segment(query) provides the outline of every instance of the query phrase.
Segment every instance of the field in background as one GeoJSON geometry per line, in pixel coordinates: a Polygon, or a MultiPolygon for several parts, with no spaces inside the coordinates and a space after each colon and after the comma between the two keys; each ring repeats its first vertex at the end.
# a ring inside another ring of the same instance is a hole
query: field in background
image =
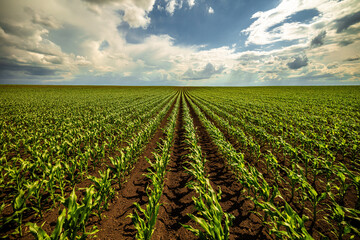
{"type": "Polygon", "coordinates": [[[95,236],[100,239],[195,239],[202,236],[211,239],[341,239],[360,238],[360,87],[257,87],[251,88],[111,87],[0,86],[0,163],[0,225],[0,236],[14,239],[78,239],[95,236]]]}

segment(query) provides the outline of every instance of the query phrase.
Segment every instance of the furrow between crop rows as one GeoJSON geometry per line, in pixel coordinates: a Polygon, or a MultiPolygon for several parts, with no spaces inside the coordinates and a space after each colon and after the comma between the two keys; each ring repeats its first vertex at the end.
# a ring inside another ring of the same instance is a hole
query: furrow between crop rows
{"type": "Polygon", "coordinates": [[[174,145],[171,152],[170,161],[168,165],[168,172],[165,179],[164,189],[163,194],[160,200],[162,204],[159,211],[158,220],[156,224],[156,230],[153,235],[152,239],[195,239],[194,235],[182,227],[182,224],[190,224],[191,220],[188,214],[193,212],[194,207],[192,199],[194,192],[185,185],[190,181],[191,177],[184,171],[184,167],[189,165],[186,163],[188,151],[185,141],[185,131],[183,118],[184,112],[183,107],[184,103],[183,94],[181,92],[179,113],[177,117],[176,128],[174,139],[174,145]]]}
{"type": "Polygon", "coordinates": [[[151,166],[146,159],[154,159],[153,153],[158,147],[159,142],[165,135],[162,129],[166,126],[169,117],[175,106],[176,98],[170,108],[162,119],[149,143],[146,146],[142,154],[129,174],[129,178],[118,192],[117,197],[111,207],[110,211],[104,213],[108,217],[100,223],[99,227],[100,231],[96,235],[101,239],[134,239],[136,234],[136,230],[129,216],[136,208],[134,202],[138,203],[142,208],[148,203],[147,187],[150,182],[144,175],[147,174],[147,169],[151,166]]]}
{"type": "Polygon", "coordinates": [[[218,151],[218,147],[214,143],[207,130],[204,126],[198,115],[194,110],[193,106],[189,103],[189,99],[187,96],[187,103],[189,106],[191,115],[194,120],[194,124],[197,130],[197,134],[199,135],[199,142],[204,152],[204,156],[208,160],[206,164],[209,174],[209,178],[214,188],[220,187],[223,194],[220,203],[224,210],[225,211],[235,216],[234,223],[230,230],[230,238],[233,239],[241,238],[258,239],[267,239],[266,233],[263,230],[260,219],[255,214],[251,213],[254,206],[251,200],[245,198],[242,194],[243,187],[239,184],[231,170],[225,165],[226,161],[218,151]]]}
{"type": "Polygon", "coordinates": [[[235,88],[177,87],[30,87],[7,86],[0,101],[0,238],[9,239],[144,239],[149,240],[184,239],[273,239],[360,240],[360,170],[359,165],[360,127],[357,92],[360,88],[350,87],[235,88]]]}
{"type": "MultiPolygon", "coordinates": [[[[310,219],[306,224],[307,230],[316,238],[325,235],[332,238],[331,229],[332,224],[336,224],[330,217],[331,211],[330,206],[337,206],[340,200],[338,199],[336,203],[329,194],[337,194],[334,188],[336,183],[328,181],[330,177],[335,178],[338,176],[329,176],[327,180],[323,176],[319,176],[317,180],[309,181],[301,175],[304,174],[303,166],[299,166],[294,159],[290,161],[281,155],[278,164],[275,156],[279,156],[275,150],[262,150],[265,148],[260,144],[258,147],[259,153],[255,155],[245,155],[245,160],[255,166],[259,172],[263,174],[265,180],[270,183],[276,185],[284,198],[290,205],[300,215],[310,219]],[[270,163],[271,159],[277,162],[270,163]],[[322,219],[321,222],[317,220],[322,219]]],[[[225,120],[220,118],[212,111],[203,105],[200,105],[208,119],[210,119],[217,127],[222,128],[228,140],[232,142],[233,146],[239,146],[239,143],[246,143],[247,139],[235,128],[225,120]],[[215,122],[214,118],[218,119],[215,122]],[[212,116],[210,118],[208,114],[212,116]]],[[[344,199],[348,202],[355,203],[356,195],[355,188],[349,188],[344,199]]],[[[309,175],[315,171],[319,171],[318,167],[309,167],[309,175]]]]}

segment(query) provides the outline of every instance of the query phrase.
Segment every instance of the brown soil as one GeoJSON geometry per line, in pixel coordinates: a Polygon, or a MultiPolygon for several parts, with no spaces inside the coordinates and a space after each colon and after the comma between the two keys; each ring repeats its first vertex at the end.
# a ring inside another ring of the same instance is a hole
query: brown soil
{"type": "MultiPolygon", "coordinates": [[[[206,159],[206,170],[212,186],[216,190],[221,189],[222,193],[221,206],[224,211],[235,216],[230,232],[230,239],[272,239],[267,230],[262,224],[260,219],[253,213],[255,204],[243,194],[243,188],[227,165],[225,159],[220,153],[194,110],[186,100],[188,106],[196,128],[199,141],[203,154],[206,159]]],[[[192,233],[182,227],[182,223],[198,227],[187,215],[195,212],[193,201],[194,191],[186,187],[186,183],[192,180],[191,176],[185,172],[188,151],[185,141],[185,132],[182,115],[183,111],[181,102],[177,118],[174,143],[171,149],[171,158],[168,167],[163,194],[160,200],[161,204],[154,233],[152,239],[197,239],[192,233]]],[[[103,212],[103,217],[101,221],[96,217],[91,218],[88,226],[97,226],[99,230],[96,239],[135,239],[136,230],[128,215],[135,210],[134,202],[138,202],[143,208],[148,202],[146,188],[150,182],[144,175],[149,165],[145,158],[153,159],[153,152],[157,149],[158,144],[165,135],[162,130],[166,125],[170,114],[174,107],[175,101],[162,121],[159,127],[141,155],[127,179],[119,190],[117,183],[113,183],[116,193],[115,197],[110,204],[109,211],[103,212]]],[[[290,186],[286,183],[288,179],[284,170],[281,174],[285,181],[280,183],[279,188],[284,197],[300,215],[305,214],[310,216],[310,221],[306,222],[306,227],[315,239],[321,239],[320,232],[332,239],[330,224],[324,221],[327,213],[326,206],[327,200],[318,209],[323,211],[318,214],[318,221],[312,221],[311,213],[304,210],[304,206],[300,206],[298,193],[296,193],[294,199],[290,199],[290,195],[287,191],[290,186]]],[[[207,118],[211,121],[221,130],[228,141],[239,151],[244,152],[245,159],[262,173],[266,181],[270,184],[274,182],[272,173],[267,173],[263,155],[258,159],[252,156],[249,151],[245,149],[204,112],[207,118]]],[[[25,211],[24,222],[36,222],[39,226],[45,221],[43,228],[47,233],[51,233],[55,226],[57,220],[59,208],[54,208],[45,213],[42,219],[34,218],[34,211],[25,211]]],[[[352,208],[357,196],[354,187],[351,187],[346,195],[344,205],[352,208]]],[[[78,199],[82,198],[84,190],[79,189],[91,186],[91,180],[85,180],[76,185],[78,199]]],[[[285,166],[290,166],[290,160],[283,157],[282,153],[275,153],[281,164],[285,166]]],[[[23,227],[26,233],[22,238],[15,236],[9,237],[13,239],[34,239],[28,231],[28,227],[23,227]]],[[[274,151],[269,144],[260,142],[261,151],[264,155],[268,150],[274,151]]],[[[98,170],[105,170],[105,163],[95,169],[89,169],[90,174],[98,177],[98,170]]],[[[313,182],[318,192],[324,192],[324,185],[317,182],[313,182]]],[[[9,226],[6,232],[0,233],[1,235],[12,232],[15,226],[9,226]]],[[[306,200],[305,207],[310,208],[310,203],[306,200]]],[[[72,189],[68,187],[66,193],[70,193],[72,189]]],[[[177,97],[182,97],[179,93],[177,97]]],[[[191,95],[186,97],[191,99],[191,95]]]]}
{"type": "MultiPolygon", "coordinates": [[[[311,203],[308,201],[303,202],[301,206],[302,201],[299,196],[300,192],[296,191],[293,199],[291,199],[291,195],[289,191],[291,188],[288,178],[285,171],[280,171],[280,175],[286,181],[279,181],[279,189],[284,198],[297,213],[301,216],[304,214],[311,218],[305,224],[308,231],[314,239],[322,239],[321,233],[328,237],[330,239],[335,239],[331,225],[335,226],[335,222],[330,223],[325,217],[329,212],[326,205],[331,203],[329,199],[324,200],[321,204],[318,205],[318,212],[316,221],[313,220],[313,214],[306,209],[312,209],[311,203]]],[[[251,157],[250,153],[245,151],[236,140],[232,137],[204,111],[202,110],[203,114],[220,130],[222,131],[226,139],[240,152],[244,153],[245,160],[257,168],[257,170],[263,174],[265,180],[270,184],[274,183],[274,175],[267,173],[264,157],[262,156],[258,159],[251,157]]],[[[357,199],[357,195],[354,187],[350,187],[347,192],[344,203],[342,205],[353,207],[357,199]]],[[[275,151],[274,153],[281,165],[291,168],[291,163],[290,159],[275,151]]],[[[319,193],[325,192],[326,182],[323,176],[318,177],[323,180],[322,184],[318,181],[314,182],[310,181],[319,193]]],[[[264,145],[263,146],[261,141],[257,139],[261,146],[261,153],[266,154],[271,147],[264,145]]]]}
{"type": "MultiPolygon", "coordinates": [[[[156,225],[156,229],[151,239],[195,239],[195,236],[190,232],[183,228],[181,224],[193,225],[195,223],[186,214],[194,212],[194,207],[192,199],[194,192],[185,186],[192,178],[184,171],[184,166],[187,166],[186,161],[188,160],[185,156],[189,153],[186,148],[187,146],[185,142],[185,130],[183,124],[183,117],[182,119],[183,110],[181,106],[180,109],[177,120],[174,142],[171,153],[171,159],[168,165],[168,171],[164,185],[164,189],[163,194],[160,200],[162,204],[159,211],[156,225]]],[[[182,99],[179,105],[182,106],[182,99]]]]}
{"type": "MultiPolygon", "coordinates": [[[[29,209],[24,212],[23,221],[24,224],[28,222],[33,222],[40,226],[45,222],[42,228],[48,233],[52,231],[56,223],[59,211],[60,210],[52,205],[52,201],[49,197],[49,193],[44,193],[43,199],[47,199],[42,203],[43,207],[43,217],[41,218],[35,216],[35,212],[29,209]]],[[[119,155],[120,153],[117,151],[106,149],[106,155],[104,159],[100,160],[98,165],[95,167],[91,166],[91,162],[89,165],[88,175],[98,177],[100,176],[98,172],[99,170],[104,171],[110,163],[109,157],[114,157],[119,155]]],[[[8,217],[12,215],[13,211],[11,204],[11,200],[13,197],[7,199],[8,195],[12,192],[10,190],[0,192],[0,199],[4,199],[7,206],[2,213],[1,213],[3,217],[8,217]]],[[[92,185],[92,181],[86,178],[88,176],[84,176],[84,180],[80,180],[76,185],[76,190],[77,200],[82,199],[85,193],[83,189],[88,187],[92,185]]],[[[13,224],[8,224],[5,228],[0,230],[0,236],[7,235],[13,232],[16,226],[13,224]]],[[[25,150],[21,145],[19,153],[12,153],[13,156],[19,155],[25,159],[31,156],[27,153],[24,153],[25,150]]],[[[28,232],[28,227],[22,227],[24,235],[21,239],[33,239],[32,235],[28,232]]],[[[68,197],[71,193],[73,187],[69,185],[65,185],[65,196],[68,197]]],[[[131,139],[128,137],[122,140],[118,146],[118,148],[122,148],[128,145],[128,142],[125,141],[131,139]]],[[[175,101],[174,101],[167,115],[164,119],[168,117],[175,105],[175,101]]],[[[14,239],[20,238],[18,235],[11,236],[10,234],[9,238],[14,239]]],[[[118,184],[113,184],[113,188],[117,189],[118,184]]],[[[83,142],[80,147],[80,148],[84,146],[83,142]]],[[[152,117],[156,115],[158,113],[154,113],[152,117]]],[[[57,188],[56,192],[59,193],[60,192],[57,188]]],[[[82,176],[78,175],[78,179],[82,176]]],[[[69,153],[68,157],[72,156],[69,153]]]]}
{"type": "MultiPolygon", "coordinates": [[[[133,203],[138,202],[143,207],[147,202],[146,187],[149,182],[147,178],[143,174],[147,173],[146,169],[150,166],[146,160],[146,158],[152,159],[153,155],[152,152],[154,152],[160,139],[164,137],[163,129],[166,125],[168,121],[167,120],[175,105],[175,100],[156,131],[152,139],[150,140],[145,149],[132,170],[128,179],[123,185],[121,189],[118,188],[118,184],[114,182],[112,187],[117,191],[115,197],[109,205],[109,211],[102,212],[103,218],[100,222],[97,217],[91,217],[88,226],[96,225],[100,231],[96,234],[99,239],[126,239],[134,239],[135,237],[136,231],[131,221],[131,219],[126,217],[135,210],[133,203]]],[[[45,223],[42,227],[48,234],[52,232],[56,224],[59,213],[59,208],[53,208],[44,214],[43,219],[34,218],[33,212],[28,212],[24,217],[24,223],[29,222],[36,222],[39,227],[45,222],[45,223]]],[[[92,183],[90,180],[86,179],[85,180],[76,185],[76,190],[77,200],[82,199],[85,192],[83,188],[89,187],[92,183]]],[[[103,164],[96,169],[89,168],[89,175],[99,177],[98,171],[106,169],[106,164],[103,164]]],[[[23,228],[24,236],[20,239],[35,239],[28,230],[28,227],[23,228]]],[[[70,195],[72,189],[69,186],[66,191],[67,195],[70,195]]],[[[10,236],[11,239],[18,239],[19,236],[10,236]]],[[[13,233],[13,228],[5,234],[13,233]]]]}
{"type": "Polygon", "coordinates": [[[230,239],[272,239],[267,233],[260,220],[252,211],[254,210],[254,205],[251,200],[245,198],[242,194],[243,187],[239,184],[231,170],[225,164],[226,160],[222,157],[205,128],[196,114],[189,104],[190,109],[190,113],[194,121],[194,125],[197,129],[197,132],[202,151],[207,160],[206,164],[207,172],[213,188],[217,190],[220,186],[222,193],[222,198],[220,204],[224,211],[235,216],[235,219],[231,228],[230,229],[230,239]]]}
{"type": "MultiPolygon", "coordinates": [[[[128,216],[136,209],[134,202],[139,203],[143,207],[147,204],[148,200],[146,189],[150,182],[148,178],[143,175],[147,173],[147,168],[150,166],[146,159],[147,158],[153,160],[153,153],[157,148],[159,140],[165,137],[163,130],[167,123],[167,120],[174,106],[174,103],[162,121],[154,136],[148,144],[137,162],[132,170],[129,178],[117,194],[117,196],[114,202],[110,207],[110,210],[104,213],[105,217],[102,221],[95,223],[100,231],[96,234],[99,239],[135,239],[136,232],[137,232],[131,220],[128,216]]],[[[89,223],[91,226],[93,223],[89,223]]]]}

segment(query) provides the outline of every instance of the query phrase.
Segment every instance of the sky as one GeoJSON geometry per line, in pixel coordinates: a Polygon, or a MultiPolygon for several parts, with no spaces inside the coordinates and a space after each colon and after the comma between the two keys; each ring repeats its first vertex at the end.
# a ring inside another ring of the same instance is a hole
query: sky
{"type": "Polygon", "coordinates": [[[360,0],[354,0],[30,0],[0,0],[0,84],[92,85],[164,85],[187,86],[253,86],[294,85],[360,85],[360,0]]]}

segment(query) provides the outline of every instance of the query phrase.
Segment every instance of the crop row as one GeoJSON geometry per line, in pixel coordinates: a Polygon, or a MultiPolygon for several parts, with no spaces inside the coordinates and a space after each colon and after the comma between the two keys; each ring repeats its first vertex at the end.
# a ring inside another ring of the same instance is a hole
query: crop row
{"type": "Polygon", "coordinates": [[[175,104],[174,108],[169,118],[169,121],[164,131],[166,138],[162,140],[161,145],[159,145],[159,152],[153,152],[154,160],[147,158],[147,160],[150,165],[146,177],[150,179],[151,185],[147,185],[146,193],[148,197],[148,202],[144,208],[141,207],[139,203],[135,202],[134,204],[138,210],[142,213],[143,217],[136,211],[128,216],[131,218],[134,225],[137,230],[136,239],[150,239],[155,229],[155,226],[160,205],[160,199],[162,195],[164,187],[164,182],[167,171],[167,166],[170,160],[170,149],[173,144],[176,120],[179,109],[180,96],[178,97],[175,104]]]}
{"type": "MultiPolygon", "coordinates": [[[[219,96],[213,92],[209,94],[199,91],[192,96],[207,102],[212,103],[221,109],[225,105],[227,110],[235,114],[240,120],[249,125],[256,126],[261,129],[275,135],[281,136],[281,138],[296,145],[300,145],[309,153],[331,159],[335,159],[339,156],[352,160],[359,159],[359,123],[359,114],[356,110],[353,105],[352,99],[345,95],[340,94],[335,97],[343,100],[341,105],[345,107],[339,108],[339,102],[334,102],[335,95],[324,95],[330,92],[323,88],[324,92],[318,92],[323,98],[317,97],[310,103],[308,99],[312,97],[304,93],[301,99],[287,96],[283,99],[279,99],[272,96],[264,96],[259,93],[260,96],[251,98],[247,95],[230,98],[232,94],[219,96]],[[232,102],[227,100],[231,98],[232,102]]],[[[281,94],[281,92],[275,92],[272,94],[281,94]]],[[[356,160],[353,164],[357,165],[356,160]]]]}
{"type": "Polygon", "coordinates": [[[193,196],[193,200],[197,214],[189,214],[190,218],[194,220],[202,229],[198,229],[190,225],[184,225],[184,227],[192,232],[201,239],[229,239],[230,232],[229,230],[234,216],[223,211],[220,203],[222,191],[220,187],[217,193],[211,186],[210,181],[206,173],[205,164],[206,160],[203,156],[201,148],[198,142],[199,140],[188,108],[184,100],[183,102],[185,131],[186,141],[190,152],[188,155],[190,168],[185,168],[185,170],[194,177],[194,180],[188,183],[187,186],[195,191],[198,195],[198,197],[193,196]]]}
{"type": "MultiPolygon", "coordinates": [[[[276,197],[278,193],[282,192],[284,197],[290,192],[290,197],[285,197],[289,201],[293,201],[296,191],[298,198],[300,208],[306,210],[304,215],[300,210],[303,222],[311,217],[313,226],[317,220],[317,213],[322,212],[322,217],[321,221],[326,221],[333,229],[332,233],[340,238],[347,234],[358,235],[359,233],[354,223],[354,219],[359,219],[360,213],[357,209],[341,206],[347,191],[352,184],[357,191],[357,200],[355,205],[358,209],[359,199],[359,176],[347,169],[345,165],[332,162],[325,162],[320,158],[314,157],[308,154],[299,158],[298,153],[298,149],[294,148],[284,141],[276,141],[276,137],[267,134],[263,131],[260,136],[265,135],[264,139],[273,147],[272,151],[268,149],[265,153],[260,151],[264,146],[258,144],[256,140],[259,135],[252,137],[244,133],[244,131],[254,133],[254,127],[246,125],[232,114],[233,112],[221,110],[225,108],[222,104],[222,109],[215,107],[208,103],[198,102],[206,113],[234,139],[239,143],[241,143],[242,149],[249,149],[252,157],[265,162],[267,174],[272,175],[275,180],[270,182],[276,187],[275,191],[271,189],[273,197],[276,197]],[[290,159],[291,164],[288,166],[281,165],[275,156],[271,151],[281,152],[290,159]],[[324,187],[322,191],[317,190],[315,183],[320,181],[324,187]],[[312,173],[313,184],[309,183],[308,171],[312,173]],[[323,182],[319,174],[324,174],[326,178],[323,182]],[[242,128],[237,127],[234,123],[242,123],[242,128]],[[220,112],[224,118],[220,118],[216,113],[220,112]],[[285,173],[285,177],[281,177],[280,171],[285,173]],[[304,157],[307,161],[303,161],[304,157]],[[306,168],[301,167],[300,164],[306,168]]],[[[262,209],[266,212],[270,211],[269,206],[261,205],[262,209]]],[[[264,191],[269,187],[263,185],[259,187],[264,191]]],[[[254,169],[256,174],[252,175],[258,175],[257,169],[254,169]]],[[[254,196],[258,193],[253,192],[254,196]]]]}
{"type": "MultiPolygon", "coordinates": [[[[268,225],[270,229],[270,233],[272,233],[279,237],[283,236],[295,239],[311,239],[310,235],[305,228],[304,223],[304,219],[300,218],[297,214],[284,199],[276,187],[271,187],[256,168],[248,164],[244,160],[244,155],[236,151],[229,141],[228,142],[222,132],[211,123],[194,103],[189,99],[191,105],[208,131],[214,142],[228,162],[241,184],[248,190],[247,197],[251,198],[257,207],[261,209],[266,213],[263,219],[264,224],[268,225]],[[283,232],[282,227],[287,230],[283,232]]],[[[260,212],[258,216],[262,216],[260,212]]]]}
{"type": "MultiPolygon", "coordinates": [[[[177,223],[200,239],[230,239],[233,230],[240,231],[238,226],[232,226],[235,219],[238,225],[242,220],[232,208],[229,213],[223,210],[230,204],[240,207],[239,198],[244,199],[254,207],[251,211],[267,230],[266,237],[281,239],[360,239],[360,184],[359,165],[360,122],[357,102],[353,98],[356,92],[346,88],[318,88],[290,88],[245,89],[193,88],[184,89],[160,88],[101,88],[96,90],[87,88],[43,88],[23,88],[17,95],[18,88],[9,87],[2,89],[0,129],[0,187],[1,193],[0,212],[1,238],[20,238],[30,233],[37,239],[83,239],[96,236],[106,211],[114,209],[114,197],[123,198],[124,182],[136,180],[128,178],[134,168],[139,176],[144,170],[135,165],[140,157],[156,144],[151,157],[145,158],[149,165],[143,177],[150,183],[144,187],[146,203],[134,203],[134,209],[127,217],[137,239],[151,239],[154,234],[156,223],[164,198],[170,195],[163,191],[174,191],[166,185],[167,172],[174,170],[171,181],[177,179],[174,174],[188,174],[187,191],[193,195],[191,212],[186,211],[188,222],[177,223]],[[213,172],[216,164],[226,167],[226,171],[237,184],[233,187],[213,172]],[[52,227],[48,221],[49,214],[57,212],[57,220],[52,227]],[[176,170],[169,167],[171,159],[178,161],[176,170]],[[157,140],[160,128],[166,124],[161,133],[164,137],[157,140]],[[242,187],[241,191],[234,193],[233,189],[242,187]],[[340,106],[341,100],[348,105],[340,106]],[[178,149],[185,144],[187,149],[178,149]]],[[[180,199],[170,213],[166,211],[160,214],[176,214],[179,210],[180,199]]],[[[133,196],[125,201],[131,206],[133,196]]],[[[166,224],[167,217],[162,217],[161,224],[166,224]]],[[[122,201],[115,200],[116,205],[122,201]]]]}
{"type": "MultiPolygon", "coordinates": [[[[17,226],[16,231],[12,234],[22,234],[22,220],[24,215],[33,214],[40,219],[44,216],[44,210],[48,211],[48,203],[51,199],[53,208],[60,204],[68,208],[67,217],[71,215],[70,205],[71,199],[76,198],[75,191],[75,183],[81,182],[84,177],[90,179],[92,183],[91,187],[86,189],[86,196],[82,201],[87,203],[92,202],[87,210],[89,214],[98,216],[101,220],[101,212],[108,207],[108,202],[114,194],[114,192],[111,186],[113,181],[117,181],[121,185],[129,171],[144,147],[154,133],[163,118],[171,106],[176,96],[172,95],[161,99],[161,101],[150,101],[150,109],[148,104],[143,104],[144,108],[136,107],[144,113],[134,120],[142,122],[141,129],[123,148],[116,148],[116,153],[111,156],[111,152],[107,151],[106,156],[109,156],[110,162],[105,171],[99,171],[98,177],[90,176],[87,169],[89,165],[96,169],[96,161],[101,161],[105,156],[104,144],[100,145],[96,144],[86,153],[77,152],[73,158],[69,157],[62,157],[65,161],[55,160],[50,157],[44,158],[39,157],[34,159],[33,158],[21,159],[20,157],[12,158],[8,161],[5,155],[1,158],[5,161],[2,170],[2,190],[9,192],[7,200],[2,202],[1,209],[1,214],[2,228],[6,226],[17,226]],[[99,157],[94,157],[92,153],[97,151],[96,146],[101,146],[102,149],[99,157]],[[66,198],[69,187],[73,190],[69,197],[66,198]],[[153,104],[160,105],[155,109],[153,104]]],[[[60,225],[65,213],[61,211],[58,221],[60,225]]],[[[136,128],[130,124],[129,127],[133,132],[136,128]]],[[[71,228],[68,223],[63,223],[66,228],[71,228]]],[[[38,229],[36,225],[32,225],[31,230],[38,229]]],[[[40,155],[44,156],[49,152],[45,151],[40,155]]],[[[43,234],[40,229],[36,234],[43,234]]],[[[83,205],[81,204],[74,208],[77,209],[83,205]]],[[[55,152],[52,156],[58,156],[55,152]]],[[[80,221],[85,221],[88,217],[80,221]]],[[[79,152],[79,145],[77,148],[79,152]]]]}

